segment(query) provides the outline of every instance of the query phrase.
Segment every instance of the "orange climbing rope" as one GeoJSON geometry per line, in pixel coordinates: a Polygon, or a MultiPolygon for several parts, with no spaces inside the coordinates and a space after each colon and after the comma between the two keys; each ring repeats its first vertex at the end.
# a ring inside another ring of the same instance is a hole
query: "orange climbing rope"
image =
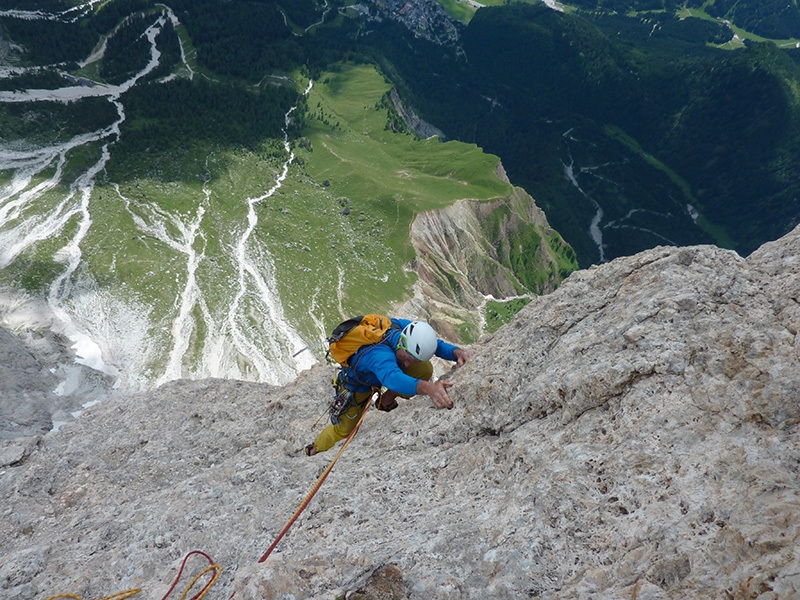
{"type": "MultiPolygon", "coordinates": [[[[213,571],[212,577],[199,592],[188,600],[200,600],[208,591],[218,578],[222,570],[221,566],[217,564],[204,552],[197,550],[193,550],[185,556],[176,578],[167,593],[163,596],[162,600],[166,600],[173,592],[181,578],[188,559],[193,555],[198,554],[208,559],[209,565],[196,576],[184,590],[178,600],[185,600],[189,592],[201,578],[209,572],[213,571]]],[[[137,588],[117,593],[107,597],[97,600],[124,600],[133,596],[142,591],[141,588],[137,588]]],[[[81,600],[79,596],[72,594],[61,594],[49,597],[47,600],[58,600],[62,599],[81,600]]]]}
{"type": "MultiPolygon", "coordinates": [[[[310,502],[332,470],[334,466],[358,431],[372,402],[370,397],[356,425],[344,442],[336,455],[320,476],[293,515],[258,562],[264,562],[310,502]]],[[[166,600],[172,594],[181,578],[187,562],[190,557],[196,554],[204,557],[209,561],[209,566],[202,570],[189,584],[182,593],[178,600],[185,600],[189,592],[201,578],[208,573],[213,571],[212,577],[198,593],[187,600],[200,600],[209,590],[217,580],[222,570],[221,566],[213,561],[209,555],[199,550],[193,550],[185,556],[178,573],[174,581],[162,600],[166,600]]],[[[141,587],[117,593],[99,600],[124,600],[141,592],[141,587]]],[[[82,600],[79,596],[71,594],[60,594],[49,598],[45,600],[59,600],[63,599],[82,600]]],[[[229,599],[234,597],[235,591],[229,599]]]]}
{"type": "Polygon", "coordinates": [[[370,398],[356,425],[344,442],[339,451],[329,465],[323,472],[290,519],[266,551],[258,561],[260,563],[264,562],[272,552],[309,503],[321,486],[344,451],[359,429],[372,402],[372,398],[370,398]]]}
{"type": "MultiPolygon", "coordinates": [[[[98,600],[124,600],[141,592],[141,588],[137,588],[113,594],[112,595],[98,600]]],[[[80,596],[72,594],[59,594],[46,599],[48,600],[67,599],[74,600],[81,600],[80,596]]]]}
{"type": "Polygon", "coordinates": [[[212,577],[205,585],[198,594],[192,596],[190,600],[200,600],[217,580],[222,570],[221,566],[213,561],[210,556],[203,552],[198,550],[193,550],[185,556],[177,576],[169,590],[164,596],[162,600],[166,600],[174,590],[181,578],[186,564],[188,560],[192,555],[197,554],[201,555],[208,560],[209,566],[204,569],[193,579],[180,596],[179,600],[184,600],[189,591],[193,588],[195,584],[201,577],[210,572],[213,571],[212,577]]]}

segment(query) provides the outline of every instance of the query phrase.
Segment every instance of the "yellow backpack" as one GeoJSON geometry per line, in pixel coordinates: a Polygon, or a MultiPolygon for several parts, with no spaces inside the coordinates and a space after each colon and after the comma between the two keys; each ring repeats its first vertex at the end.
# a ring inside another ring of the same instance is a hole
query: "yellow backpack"
{"type": "Polygon", "coordinates": [[[381,342],[389,330],[398,326],[394,325],[389,317],[377,314],[362,315],[347,320],[338,325],[327,340],[329,344],[328,354],[338,363],[345,367],[349,367],[349,360],[361,347],[381,342]]]}

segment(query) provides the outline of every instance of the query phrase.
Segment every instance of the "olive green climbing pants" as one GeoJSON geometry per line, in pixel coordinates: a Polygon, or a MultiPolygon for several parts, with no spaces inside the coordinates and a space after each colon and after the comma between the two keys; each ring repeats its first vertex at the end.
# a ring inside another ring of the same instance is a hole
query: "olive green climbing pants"
{"type": "MultiPolygon", "coordinates": [[[[317,437],[314,443],[314,447],[317,452],[325,452],[338,442],[346,438],[354,429],[374,392],[370,391],[355,394],[347,410],[341,414],[339,424],[329,424],[317,437]]],[[[429,361],[418,362],[402,371],[406,374],[417,379],[430,380],[433,374],[433,364],[429,361]]],[[[398,396],[407,398],[410,396],[399,395],[398,396]]]]}

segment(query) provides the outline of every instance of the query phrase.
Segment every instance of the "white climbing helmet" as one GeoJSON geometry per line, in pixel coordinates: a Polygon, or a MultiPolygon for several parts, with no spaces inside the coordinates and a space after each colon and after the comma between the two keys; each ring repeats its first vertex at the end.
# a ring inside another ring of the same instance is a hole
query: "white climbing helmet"
{"type": "Polygon", "coordinates": [[[437,343],[438,339],[435,331],[428,323],[416,321],[409,324],[402,330],[397,347],[407,352],[416,359],[422,361],[428,361],[434,354],[437,348],[437,343]]]}

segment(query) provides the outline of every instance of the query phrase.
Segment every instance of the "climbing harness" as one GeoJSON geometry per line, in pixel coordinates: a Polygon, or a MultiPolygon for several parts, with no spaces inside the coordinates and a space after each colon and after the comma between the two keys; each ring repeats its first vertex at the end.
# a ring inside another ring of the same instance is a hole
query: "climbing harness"
{"type": "Polygon", "coordinates": [[[328,344],[327,358],[330,363],[339,365],[339,369],[333,380],[334,397],[328,408],[331,424],[336,425],[341,424],[341,415],[345,413],[351,405],[356,391],[365,392],[371,388],[375,391],[375,387],[360,379],[357,367],[360,359],[379,344],[388,342],[389,334],[401,328],[388,317],[377,314],[369,314],[351,318],[339,324],[325,341],[305,347],[294,354],[296,356],[305,350],[328,344]]]}
{"type": "Polygon", "coordinates": [[[340,370],[333,380],[333,384],[335,391],[335,396],[329,408],[330,420],[332,424],[337,425],[341,422],[341,416],[351,405],[354,395],[353,391],[345,387],[340,370]]]}
{"type": "Polygon", "coordinates": [[[339,451],[331,462],[319,477],[295,512],[269,547],[259,560],[259,564],[266,560],[306,507],[319,489],[350,442],[358,431],[370,406],[371,402],[368,400],[359,420],[354,428],[345,440],[339,451]]]}

